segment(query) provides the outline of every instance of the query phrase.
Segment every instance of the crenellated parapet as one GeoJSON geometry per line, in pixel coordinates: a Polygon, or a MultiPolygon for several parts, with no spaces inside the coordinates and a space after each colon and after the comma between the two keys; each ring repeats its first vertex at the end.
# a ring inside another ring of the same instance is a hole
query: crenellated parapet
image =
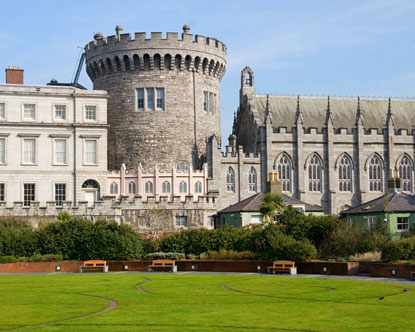
{"type": "Polygon", "coordinates": [[[106,37],[99,33],[95,34],[94,40],[88,43],[85,48],[88,75],[93,80],[99,77],[105,76],[120,72],[133,71],[139,71],[143,72],[156,70],[177,71],[192,71],[221,79],[226,71],[226,45],[215,38],[191,34],[189,26],[184,26],[182,35],[176,32],[167,32],[165,36],[160,32],[151,32],[149,38],[145,32],[139,32],[134,34],[120,33],[123,29],[116,27],[117,34],[106,37]]]}

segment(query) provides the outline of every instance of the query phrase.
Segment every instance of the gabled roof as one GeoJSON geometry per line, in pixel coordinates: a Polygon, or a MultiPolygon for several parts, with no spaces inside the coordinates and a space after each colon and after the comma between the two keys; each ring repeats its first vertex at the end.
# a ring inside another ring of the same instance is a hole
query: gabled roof
{"type": "MultiPolygon", "coordinates": [[[[264,125],[265,118],[268,105],[271,116],[273,127],[285,127],[288,129],[295,127],[295,123],[297,108],[297,96],[268,96],[267,102],[267,96],[259,95],[255,95],[255,112],[254,116],[260,125],[264,125]]],[[[307,96],[299,96],[299,106],[302,113],[304,128],[315,128],[319,129],[325,127],[327,112],[328,101],[327,97],[307,96]]],[[[388,98],[360,97],[360,106],[363,125],[366,129],[374,128],[381,129],[386,126],[387,115],[389,104],[388,98]]],[[[356,127],[356,120],[358,99],[350,97],[330,97],[330,108],[332,116],[334,128],[343,128],[350,129],[356,127]]],[[[396,129],[405,129],[410,130],[415,128],[415,99],[391,98],[391,110],[396,129]]]]}
{"type": "MultiPolygon", "coordinates": [[[[218,212],[219,213],[228,213],[249,212],[259,212],[263,201],[266,194],[261,192],[256,194],[228,207],[218,212]]],[[[296,206],[301,205],[305,207],[305,212],[323,212],[321,206],[316,205],[312,205],[288,196],[284,194],[281,194],[283,201],[286,206],[296,206]]]]}
{"type": "Polygon", "coordinates": [[[415,195],[413,195],[401,192],[392,192],[360,205],[346,210],[342,212],[343,215],[358,214],[380,213],[385,212],[415,212],[415,195]]]}

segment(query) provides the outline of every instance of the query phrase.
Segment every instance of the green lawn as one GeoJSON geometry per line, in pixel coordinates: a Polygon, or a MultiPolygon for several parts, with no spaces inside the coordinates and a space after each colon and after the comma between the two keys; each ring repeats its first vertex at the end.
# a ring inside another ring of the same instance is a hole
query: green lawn
{"type": "Polygon", "coordinates": [[[170,274],[109,273],[105,274],[0,275],[0,331],[196,331],[336,331],[415,331],[415,285],[376,281],[341,279],[329,279],[313,277],[294,277],[246,275],[170,274]]]}

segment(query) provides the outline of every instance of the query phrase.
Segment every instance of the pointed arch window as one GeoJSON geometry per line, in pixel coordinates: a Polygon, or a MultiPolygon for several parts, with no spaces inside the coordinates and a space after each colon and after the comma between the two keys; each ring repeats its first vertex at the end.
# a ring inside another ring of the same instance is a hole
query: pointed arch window
{"type": "Polygon", "coordinates": [[[145,193],[148,194],[152,194],[154,190],[153,189],[153,182],[151,181],[147,181],[145,184],[145,193]]]}
{"type": "Polygon", "coordinates": [[[257,192],[257,172],[255,168],[253,167],[252,166],[249,172],[248,179],[248,190],[251,192],[257,192]]]}
{"type": "Polygon", "coordinates": [[[181,181],[179,185],[179,189],[180,193],[187,193],[187,182],[185,181],[181,181]]]}
{"type": "Polygon", "coordinates": [[[135,194],[136,192],[136,183],[132,181],[131,182],[130,181],[128,186],[129,190],[130,195],[131,194],[135,194]]]}
{"type": "Polygon", "coordinates": [[[202,193],[203,191],[203,187],[201,182],[199,181],[198,180],[195,184],[195,192],[198,193],[202,193]]]}
{"type": "Polygon", "coordinates": [[[373,155],[369,161],[369,167],[368,165],[369,171],[369,191],[372,192],[382,192],[383,190],[383,162],[379,156],[377,155],[373,155]]]}
{"type": "Polygon", "coordinates": [[[321,159],[317,154],[313,154],[310,159],[308,166],[308,173],[309,191],[314,192],[322,192],[322,188],[323,180],[322,182],[323,174],[323,168],[321,159]]]}
{"type": "Polygon", "coordinates": [[[412,192],[412,187],[413,169],[413,165],[412,161],[408,156],[404,155],[401,159],[399,163],[399,176],[401,183],[401,190],[403,191],[412,192]]]}
{"type": "Polygon", "coordinates": [[[347,154],[343,154],[340,158],[338,167],[338,171],[339,191],[342,192],[352,192],[353,176],[353,164],[352,160],[347,154]]]}
{"type": "Polygon", "coordinates": [[[162,192],[165,193],[170,193],[171,191],[171,186],[169,181],[164,181],[162,184],[162,192]]]}
{"type": "Polygon", "coordinates": [[[235,192],[235,172],[232,167],[229,167],[227,172],[226,179],[226,188],[228,192],[235,192]]]}
{"type": "Polygon", "coordinates": [[[112,182],[114,183],[111,183],[110,189],[110,193],[113,194],[118,194],[118,184],[116,182],[112,182]]]}
{"type": "Polygon", "coordinates": [[[287,192],[291,192],[292,190],[292,163],[291,159],[289,155],[285,153],[283,153],[279,156],[278,156],[274,163],[274,167],[273,167],[278,173],[279,179],[281,183],[282,191],[287,192]]]}

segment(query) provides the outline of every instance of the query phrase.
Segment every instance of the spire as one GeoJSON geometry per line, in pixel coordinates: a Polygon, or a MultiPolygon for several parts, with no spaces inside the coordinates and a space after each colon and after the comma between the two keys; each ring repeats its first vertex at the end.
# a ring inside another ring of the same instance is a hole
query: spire
{"type": "Polygon", "coordinates": [[[232,133],[234,134],[236,133],[237,121],[237,117],[236,112],[234,112],[233,123],[232,129],[232,133]]]}
{"type": "Polygon", "coordinates": [[[329,123],[333,124],[332,114],[331,111],[330,100],[330,96],[328,96],[327,98],[327,102],[326,119],[326,124],[328,125],[329,123]]]}
{"type": "Polygon", "coordinates": [[[363,121],[362,117],[360,101],[360,96],[358,96],[357,99],[357,103],[356,120],[356,125],[363,125],[363,121]]]}
{"type": "Polygon", "coordinates": [[[269,104],[269,94],[267,94],[266,97],[266,111],[265,120],[266,124],[271,124],[272,122],[271,114],[269,104]]]}
{"type": "Polygon", "coordinates": [[[393,118],[393,115],[391,105],[391,99],[389,96],[388,101],[387,118],[387,126],[391,126],[389,125],[395,126],[393,118]]]}
{"type": "Polygon", "coordinates": [[[303,116],[300,105],[300,95],[297,95],[296,110],[296,124],[303,124],[303,116]]]}

